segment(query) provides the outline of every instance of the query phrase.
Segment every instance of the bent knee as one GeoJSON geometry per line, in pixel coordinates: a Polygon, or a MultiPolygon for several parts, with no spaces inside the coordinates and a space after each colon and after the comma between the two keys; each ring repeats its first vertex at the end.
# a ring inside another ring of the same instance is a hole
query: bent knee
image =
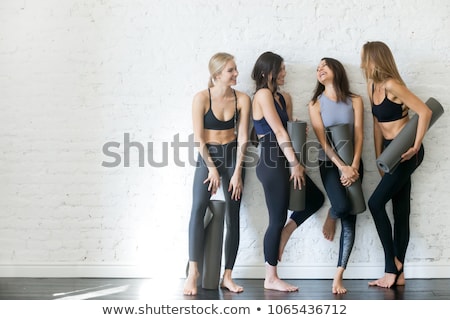
{"type": "Polygon", "coordinates": [[[372,215],[377,212],[378,212],[383,209],[384,205],[385,204],[381,204],[377,199],[372,196],[373,197],[370,197],[368,201],[368,205],[369,209],[372,214],[372,215]]]}
{"type": "Polygon", "coordinates": [[[333,206],[333,215],[337,217],[335,218],[341,218],[347,216],[348,214],[352,209],[352,207],[350,203],[343,203],[342,205],[338,206],[333,206]]]}

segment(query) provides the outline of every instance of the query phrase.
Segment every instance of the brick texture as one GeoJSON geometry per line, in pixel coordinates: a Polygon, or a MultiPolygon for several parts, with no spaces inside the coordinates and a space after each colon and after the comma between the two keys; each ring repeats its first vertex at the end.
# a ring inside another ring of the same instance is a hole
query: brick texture
{"type": "MultiPolygon", "coordinates": [[[[208,75],[207,62],[216,51],[226,51],[235,55],[240,74],[236,88],[252,95],[254,88],[250,75],[254,61],[263,51],[272,50],[284,57],[288,73],[285,87],[293,96],[295,117],[309,121],[306,108],[315,84],[315,68],[323,56],[338,58],[347,68],[353,90],[363,96],[365,105],[365,142],[363,156],[366,170],[363,186],[367,200],[379,179],[373,156],[371,112],[359,63],[361,46],[368,40],[383,40],[391,46],[406,84],[424,101],[433,95],[446,108],[450,103],[450,37],[450,4],[447,0],[417,1],[314,1],[274,0],[242,1],[149,1],[137,0],[125,1],[58,0],[27,1],[3,0],[0,4],[0,145],[0,275],[32,276],[73,275],[98,275],[92,268],[104,268],[103,276],[145,275],[154,276],[166,274],[183,277],[187,256],[187,243],[195,153],[188,141],[192,133],[191,104],[193,94],[206,87],[208,75]]],[[[413,178],[411,228],[411,239],[407,257],[410,277],[450,277],[449,197],[446,185],[450,177],[448,114],[444,114],[425,137],[426,159],[413,178]]],[[[288,244],[280,268],[286,277],[331,277],[337,261],[339,237],[333,242],[324,240],[321,230],[329,204],[328,200],[322,209],[297,230],[288,244]]],[[[247,277],[261,276],[264,267],[262,244],[268,217],[262,190],[253,167],[247,170],[241,217],[241,241],[235,274],[247,277]]],[[[358,216],[356,241],[349,265],[349,276],[376,277],[383,272],[383,254],[370,213],[366,212],[358,216]]],[[[312,163],[308,170],[315,182],[323,189],[317,170],[312,163]]],[[[316,139],[310,130],[309,140],[316,139]]]]}

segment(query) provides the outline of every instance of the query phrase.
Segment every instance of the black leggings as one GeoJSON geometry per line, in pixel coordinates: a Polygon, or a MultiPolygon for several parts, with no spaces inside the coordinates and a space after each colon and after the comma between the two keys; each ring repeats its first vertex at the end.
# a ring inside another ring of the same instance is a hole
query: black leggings
{"type": "MultiPolygon", "coordinates": [[[[329,161],[319,161],[320,167],[320,173],[322,181],[331,205],[330,214],[332,218],[341,220],[341,229],[339,253],[338,263],[337,266],[345,269],[347,265],[354,243],[355,237],[356,215],[350,213],[352,209],[350,200],[348,197],[346,187],[344,187],[340,181],[340,172],[333,162],[329,161]]],[[[360,162],[359,173],[362,182],[364,169],[362,161],[360,162]]]]}
{"type": "MultiPolygon", "coordinates": [[[[260,139],[261,153],[256,169],[256,173],[258,178],[262,184],[264,191],[266,204],[268,209],[269,217],[269,224],[264,237],[264,257],[266,262],[272,266],[276,266],[278,262],[280,239],[282,230],[286,222],[289,203],[290,184],[289,181],[290,173],[287,160],[279,147],[274,134],[270,133],[260,139]]],[[[311,179],[306,175],[306,208],[302,211],[294,211],[290,217],[299,225],[307,219],[321,207],[324,201],[324,196],[311,179]]]]}
{"type": "MultiPolygon", "coordinates": [[[[403,265],[410,236],[410,228],[409,224],[410,212],[411,175],[422,162],[424,157],[424,149],[422,145],[416,156],[407,161],[400,163],[393,173],[385,173],[368,201],[368,205],[375,223],[376,228],[384,250],[385,258],[385,273],[397,273],[397,269],[395,263],[395,256],[403,265]],[[389,200],[392,200],[393,216],[394,220],[393,233],[391,224],[386,209],[386,205],[389,200]]],[[[389,145],[390,141],[386,141],[385,146],[389,145]]]]}
{"type": "MultiPolygon", "coordinates": [[[[230,180],[234,172],[236,164],[237,144],[235,141],[224,145],[208,145],[209,152],[217,168],[222,179],[221,186],[223,190],[226,203],[226,212],[225,216],[226,226],[226,231],[224,252],[225,256],[225,269],[233,269],[236,260],[240,238],[240,223],[239,214],[241,201],[231,200],[231,192],[228,191],[230,180]]],[[[193,182],[193,200],[190,220],[189,225],[189,260],[197,262],[202,261],[202,257],[204,253],[204,217],[212,194],[208,189],[208,183],[204,184],[203,182],[208,176],[208,168],[202,157],[199,154],[193,182]]],[[[244,181],[245,173],[243,168],[242,175],[244,181]]]]}

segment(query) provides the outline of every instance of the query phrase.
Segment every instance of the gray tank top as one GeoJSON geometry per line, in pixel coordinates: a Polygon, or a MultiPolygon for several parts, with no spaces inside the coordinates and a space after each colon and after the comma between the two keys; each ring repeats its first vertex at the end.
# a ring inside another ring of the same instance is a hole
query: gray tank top
{"type": "MultiPolygon", "coordinates": [[[[336,102],[329,99],[329,98],[322,94],[318,98],[320,105],[321,115],[324,127],[326,128],[333,125],[350,123],[351,132],[353,138],[354,131],[354,113],[351,98],[347,98],[346,102],[336,102]]],[[[319,149],[318,159],[323,161],[327,161],[329,160],[321,146],[319,149]]]]}

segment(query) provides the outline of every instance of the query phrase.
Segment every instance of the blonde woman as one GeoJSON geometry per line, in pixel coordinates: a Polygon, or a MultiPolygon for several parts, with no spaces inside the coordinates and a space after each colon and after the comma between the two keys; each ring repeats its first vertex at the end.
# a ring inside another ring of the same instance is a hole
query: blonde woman
{"type": "Polygon", "coordinates": [[[248,136],[250,116],[250,99],[248,95],[232,88],[236,82],[239,73],[234,58],[231,54],[221,52],[213,55],[209,62],[210,78],[208,88],[197,93],[194,97],[192,107],[192,116],[195,142],[198,147],[199,153],[193,184],[193,199],[189,229],[189,265],[188,276],[185,282],[184,295],[196,295],[199,272],[198,262],[203,254],[204,224],[204,217],[211,196],[217,192],[221,182],[226,202],[225,270],[220,286],[234,292],[242,292],[243,288],[232,280],[232,272],[236,259],[239,243],[239,215],[244,176],[243,160],[248,141],[248,136]]]}

